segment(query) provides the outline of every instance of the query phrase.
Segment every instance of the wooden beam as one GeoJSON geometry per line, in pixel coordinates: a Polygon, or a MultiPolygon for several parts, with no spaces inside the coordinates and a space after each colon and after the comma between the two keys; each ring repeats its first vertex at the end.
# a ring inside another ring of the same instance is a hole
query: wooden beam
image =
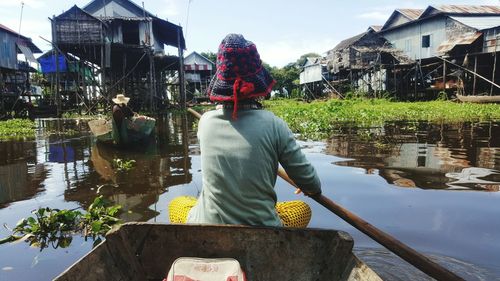
{"type": "Polygon", "coordinates": [[[477,71],[477,56],[475,56],[474,59],[474,70],[473,75],[474,73],[473,84],[473,93],[471,94],[475,95],[476,93],[476,85],[477,79],[476,75],[477,71]]]}
{"type": "MultiPolygon", "coordinates": [[[[495,51],[494,58],[492,74],[492,80],[494,84],[495,81],[496,68],[497,60],[497,55],[496,48],[495,46],[495,51]]],[[[493,91],[493,86],[491,83],[490,88],[490,96],[492,95],[493,91]]]]}

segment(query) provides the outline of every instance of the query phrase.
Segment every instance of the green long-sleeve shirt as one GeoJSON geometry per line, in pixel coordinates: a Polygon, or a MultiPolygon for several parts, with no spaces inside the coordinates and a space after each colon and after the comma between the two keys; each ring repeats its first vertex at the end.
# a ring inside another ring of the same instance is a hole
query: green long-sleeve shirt
{"type": "Polygon", "coordinates": [[[286,123],[269,111],[252,109],[239,109],[237,121],[231,118],[232,109],[220,109],[205,113],[200,120],[198,130],[198,136],[201,152],[201,163],[203,184],[201,193],[196,204],[190,212],[187,223],[234,224],[276,226],[281,226],[281,222],[275,210],[276,198],[274,187],[276,181],[279,162],[291,178],[305,192],[317,193],[321,191],[319,179],[315,170],[305,157],[286,123]]]}

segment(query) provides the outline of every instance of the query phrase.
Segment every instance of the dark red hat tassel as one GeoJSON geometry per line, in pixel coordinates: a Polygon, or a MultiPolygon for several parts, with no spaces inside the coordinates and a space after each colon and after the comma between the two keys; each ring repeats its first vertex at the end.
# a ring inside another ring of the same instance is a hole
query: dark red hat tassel
{"type": "Polygon", "coordinates": [[[238,91],[239,85],[241,82],[242,81],[240,77],[237,77],[233,85],[233,95],[234,99],[233,100],[234,103],[233,108],[232,118],[235,120],[237,120],[237,113],[238,95],[238,91]]]}

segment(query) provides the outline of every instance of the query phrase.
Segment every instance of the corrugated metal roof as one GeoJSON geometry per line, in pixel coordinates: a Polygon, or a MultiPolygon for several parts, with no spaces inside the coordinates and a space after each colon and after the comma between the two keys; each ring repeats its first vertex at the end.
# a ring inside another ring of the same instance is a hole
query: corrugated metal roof
{"type": "Polygon", "coordinates": [[[344,49],[350,46],[359,40],[368,33],[366,32],[359,34],[350,38],[346,39],[342,41],[334,47],[333,51],[344,49]]]}
{"type": "Polygon", "coordinates": [[[19,38],[23,40],[17,40],[21,43],[22,43],[28,47],[34,53],[41,53],[42,51],[32,42],[30,38],[24,36],[1,24],[0,25],[0,29],[19,37],[19,38]]]}
{"type": "Polygon", "coordinates": [[[479,38],[482,34],[481,32],[477,32],[475,33],[471,33],[465,34],[459,37],[447,40],[438,46],[437,51],[439,53],[443,53],[443,54],[453,49],[455,46],[460,45],[467,45],[471,44],[479,38]]]}
{"type": "Polygon", "coordinates": [[[38,62],[35,58],[29,47],[26,46],[22,44],[18,43],[16,43],[17,46],[22,53],[23,53],[27,60],[32,61],[30,62],[36,63],[38,62]]]}
{"type": "Polygon", "coordinates": [[[483,16],[479,17],[480,16],[462,16],[464,17],[456,16],[450,16],[450,18],[470,27],[480,30],[488,29],[500,26],[500,15],[498,16],[486,16],[488,17],[483,16]]]}
{"type": "Polygon", "coordinates": [[[2,29],[9,32],[14,34],[17,35],[18,35],[18,33],[7,27],[1,24],[0,25],[0,29],[2,29]]]}
{"type": "Polygon", "coordinates": [[[413,20],[417,19],[421,15],[424,10],[422,9],[398,9],[395,11],[398,11],[403,15],[411,20],[413,20]]]}
{"type": "Polygon", "coordinates": [[[499,14],[500,16],[500,6],[475,5],[442,5],[436,8],[436,9],[444,13],[467,14],[499,14]]]}
{"type": "MultiPolygon", "coordinates": [[[[393,12],[388,19],[384,24],[381,29],[382,30],[388,29],[396,18],[400,15],[401,17],[405,18],[409,22],[416,20],[420,17],[424,10],[420,9],[408,9],[404,8],[406,9],[397,9],[393,11],[393,12]]],[[[400,21],[397,25],[393,26],[391,27],[393,27],[405,24],[405,23],[400,21]]]]}

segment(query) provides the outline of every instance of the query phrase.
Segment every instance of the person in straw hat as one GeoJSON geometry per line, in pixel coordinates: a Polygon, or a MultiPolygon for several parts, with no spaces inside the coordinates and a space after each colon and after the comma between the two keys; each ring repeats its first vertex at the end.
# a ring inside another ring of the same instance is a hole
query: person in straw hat
{"type": "Polygon", "coordinates": [[[171,222],[180,223],[184,222],[193,223],[257,225],[270,226],[289,226],[306,227],[311,215],[310,207],[302,201],[277,202],[277,196],[274,190],[279,164],[281,164],[290,177],[308,195],[321,194],[321,186],[319,178],[314,168],[306,158],[286,123],[272,113],[263,109],[258,99],[266,97],[270,92],[275,82],[263,65],[255,44],[238,34],[229,34],[222,41],[218,50],[216,68],[216,73],[207,90],[210,100],[219,103],[217,109],[203,114],[199,122],[197,134],[201,151],[202,190],[199,198],[179,197],[173,200],[169,207],[171,222]],[[286,218],[287,214],[299,217],[299,221],[293,218],[286,218]]]}
{"type": "Polygon", "coordinates": [[[133,112],[131,108],[127,105],[130,99],[130,98],[122,94],[118,94],[112,100],[115,104],[112,109],[113,120],[114,120],[116,126],[120,136],[120,142],[123,142],[122,138],[124,137],[122,133],[124,129],[125,131],[124,122],[125,118],[129,118],[133,117],[135,113],[133,112]]]}

